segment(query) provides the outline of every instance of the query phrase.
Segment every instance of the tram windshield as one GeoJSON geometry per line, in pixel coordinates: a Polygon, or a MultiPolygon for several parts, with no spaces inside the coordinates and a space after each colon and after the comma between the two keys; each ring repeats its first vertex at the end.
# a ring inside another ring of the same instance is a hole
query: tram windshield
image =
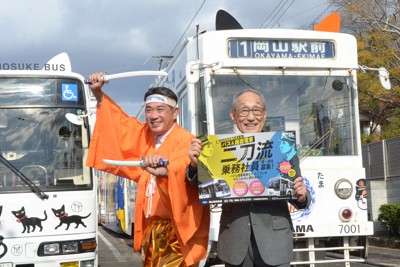
{"type": "Polygon", "coordinates": [[[83,101],[82,90],[75,88],[72,94],[78,97],[73,101],[64,101],[62,95],[64,85],[78,85],[79,81],[70,80],[54,81],[57,79],[16,79],[12,82],[8,79],[0,78],[0,154],[1,158],[0,167],[0,193],[31,190],[28,184],[18,172],[22,173],[29,181],[43,191],[89,189],[93,188],[89,169],[84,166],[84,157],[88,142],[88,127],[84,125],[75,125],[66,118],[66,113],[81,114],[84,110],[83,101]]]}
{"type": "MultiPolygon", "coordinates": [[[[357,142],[355,111],[353,103],[353,91],[352,87],[353,81],[350,77],[329,76],[280,76],[240,75],[234,76],[221,75],[213,77],[211,89],[211,96],[213,104],[214,124],[216,134],[234,133],[234,127],[228,113],[232,106],[233,100],[237,92],[251,87],[263,94],[266,102],[267,115],[265,131],[271,131],[292,130],[296,131],[297,148],[300,156],[333,156],[356,155],[356,140],[357,142]]],[[[205,115],[200,106],[200,114],[205,115]]]]}

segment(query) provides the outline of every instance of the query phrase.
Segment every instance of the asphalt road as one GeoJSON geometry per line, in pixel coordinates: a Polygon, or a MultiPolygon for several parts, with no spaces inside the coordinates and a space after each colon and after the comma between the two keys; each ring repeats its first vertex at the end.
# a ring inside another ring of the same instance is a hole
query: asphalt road
{"type": "Polygon", "coordinates": [[[98,240],[99,244],[98,265],[100,267],[137,267],[142,266],[140,253],[133,253],[133,242],[132,238],[125,235],[116,234],[103,228],[104,227],[99,226],[98,240]]]}
{"type": "MultiPolygon", "coordinates": [[[[132,238],[125,235],[116,234],[103,228],[104,227],[99,226],[99,248],[98,261],[100,267],[138,267],[142,266],[140,253],[133,252],[133,242],[132,238]]],[[[400,266],[400,249],[395,249],[384,247],[374,246],[370,246],[369,249],[368,259],[362,263],[351,263],[351,267],[372,267],[376,266],[385,267],[396,267],[400,266]]],[[[341,267],[346,266],[345,263],[333,263],[319,264],[315,266],[319,267],[341,267]]],[[[333,253],[328,253],[326,257],[328,259],[335,260],[337,256],[333,253]]]]}

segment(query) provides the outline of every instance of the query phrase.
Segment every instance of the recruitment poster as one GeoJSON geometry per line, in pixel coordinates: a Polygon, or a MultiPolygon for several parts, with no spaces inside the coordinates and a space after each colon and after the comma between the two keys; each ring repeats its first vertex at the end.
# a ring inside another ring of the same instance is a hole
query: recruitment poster
{"type": "Polygon", "coordinates": [[[291,199],[293,194],[293,180],[297,177],[301,175],[296,148],[296,140],[294,131],[279,131],[275,132],[251,133],[236,134],[206,135],[201,138],[202,142],[202,148],[198,166],[199,186],[199,197],[202,204],[226,203],[250,201],[285,199],[291,199]]]}

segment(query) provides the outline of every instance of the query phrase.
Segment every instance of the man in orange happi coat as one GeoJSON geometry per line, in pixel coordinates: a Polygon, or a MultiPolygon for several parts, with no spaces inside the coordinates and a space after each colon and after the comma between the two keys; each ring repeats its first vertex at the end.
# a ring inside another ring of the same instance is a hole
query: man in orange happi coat
{"type": "Polygon", "coordinates": [[[134,180],[138,184],[138,188],[135,208],[134,231],[134,251],[142,250],[143,266],[187,266],[196,265],[206,257],[210,215],[208,206],[201,206],[197,192],[186,180],[185,170],[190,161],[188,151],[193,135],[178,125],[176,119],[179,113],[176,96],[170,89],[163,87],[150,88],[144,96],[146,123],[140,122],[137,118],[129,116],[100,89],[104,84],[103,77],[104,73],[99,72],[89,76],[90,87],[98,102],[95,126],[91,141],[87,162],[88,166],[134,180]],[[141,168],[137,167],[117,166],[105,164],[102,159],[125,160],[143,160],[141,168]],[[169,161],[167,166],[157,166],[161,159],[169,161]]]}

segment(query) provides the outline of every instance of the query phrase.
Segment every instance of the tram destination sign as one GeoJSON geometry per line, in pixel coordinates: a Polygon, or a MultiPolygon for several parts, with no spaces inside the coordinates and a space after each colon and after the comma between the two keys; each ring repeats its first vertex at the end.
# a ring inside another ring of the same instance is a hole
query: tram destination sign
{"type": "Polygon", "coordinates": [[[293,180],[301,174],[296,148],[296,143],[295,132],[291,131],[278,131],[276,132],[250,133],[234,134],[208,135],[201,137],[202,147],[198,165],[198,181],[199,199],[202,204],[227,203],[243,202],[265,200],[293,199],[293,180]]]}
{"type": "Polygon", "coordinates": [[[228,57],[233,58],[239,58],[282,59],[333,59],[335,56],[335,49],[334,42],[330,41],[306,40],[275,40],[267,39],[269,40],[259,39],[255,40],[235,39],[228,39],[228,57]]]}

